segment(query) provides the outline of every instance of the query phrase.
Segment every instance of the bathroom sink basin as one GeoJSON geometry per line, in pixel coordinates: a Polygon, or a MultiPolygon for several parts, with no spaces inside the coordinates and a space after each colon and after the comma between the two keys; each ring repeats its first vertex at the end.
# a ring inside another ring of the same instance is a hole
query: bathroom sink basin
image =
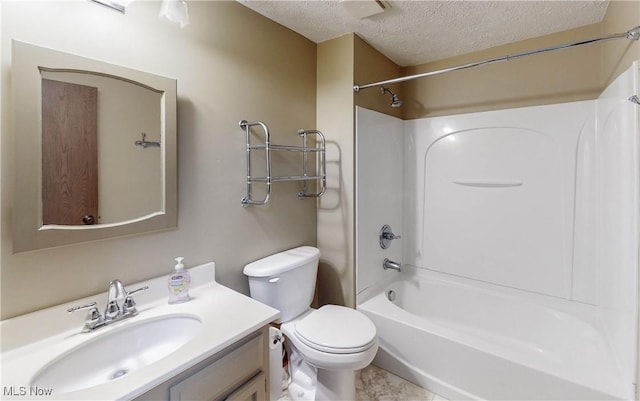
{"type": "Polygon", "coordinates": [[[119,327],[89,340],[62,354],[46,365],[35,374],[31,382],[32,386],[55,389],[55,393],[65,393],[84,389],[115,380],[155,362],[176,351],[191,340],[199,331],[202,322],[197,318],[189,315],[167,315],[119,327]]]}

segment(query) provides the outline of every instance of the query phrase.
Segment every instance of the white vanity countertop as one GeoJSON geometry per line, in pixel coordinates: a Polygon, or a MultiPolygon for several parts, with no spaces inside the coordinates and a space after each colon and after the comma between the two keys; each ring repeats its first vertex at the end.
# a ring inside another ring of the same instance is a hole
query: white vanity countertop
{"type": "Polygon", "coordinates": [[[70,307],[97,301],[100,311],[104,310],[106,294],[102,294],[20,316],[0,322],[0,329],[2,337],[2,353],[0,357],[2,394],[1,399],[114,400],[127,400],[140,395],[216,353],[278,318],[280,312],[215,282],[215,267],[214,262],[188,269],[192,276],[191,301],[179,304],[168,305],[167,276],[125,286],[128,291],[147,285],[151,288],[134,296],[139,308],[139,315],[87,333],[81,333],[85,315],[84,311],[70,315],[65,311],[70,307]],[[202,324],[196,336],[178,350],[153,363],[107,383],[74,392],[56,394],[55,387],[51,396],[35,395],[38,390],[30,383],[35,374],[50,361],[79,345],[113,330],[117,330],[140,321],[168,314],[196,315],[202,324]],[[15,396],[9,396],[11,390],[15,396]]]}

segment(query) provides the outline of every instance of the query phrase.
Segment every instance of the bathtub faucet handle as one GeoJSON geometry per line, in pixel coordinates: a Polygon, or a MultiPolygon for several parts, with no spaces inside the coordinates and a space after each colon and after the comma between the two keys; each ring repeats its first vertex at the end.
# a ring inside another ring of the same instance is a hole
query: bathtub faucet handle
{"type": "Polygon", "coordinates": [[[390,245],[392,240],[401,238],[401,236],[397,235],[394,234],[390,226],[385,224],[380,231],[379,238],[379,243],[381,248],[383,249],[387,249],[390,245]]]}
{"type": "Polygon", "coordinates": [[[397,239],[401,239],[401,236],[393,234],[394,233],[383,233],[382,236],[385,239],[392,240],[397,239]]]}

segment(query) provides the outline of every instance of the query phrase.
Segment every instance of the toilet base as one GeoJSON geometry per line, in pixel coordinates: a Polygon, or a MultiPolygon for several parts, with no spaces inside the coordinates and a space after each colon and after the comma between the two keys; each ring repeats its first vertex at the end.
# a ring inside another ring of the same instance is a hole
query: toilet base
{"type": "Polygon", "coordinates": [[[355,371],[351,370],[331,370],[319,369],[309,364],[305,361],[294,347],[289,347],[289,364],[291,371],[291,377],[288,389],[291,400],[296,401],[334,401],[338,400],[345,401],[355,401],[355,371]]]}
{"type": "Polygon", "coordinates": [[[342,371],[332,370],[324,370],[320,369],[318,372],[317,387],[316,389],[315,400],[329,401],[342,400],[355,401],[355,372],[351,370],[342,371]]]}

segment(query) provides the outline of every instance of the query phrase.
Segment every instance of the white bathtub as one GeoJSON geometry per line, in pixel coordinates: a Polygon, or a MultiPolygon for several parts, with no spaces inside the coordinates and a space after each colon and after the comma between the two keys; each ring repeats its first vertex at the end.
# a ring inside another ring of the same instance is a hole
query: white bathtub
{"type": "Polygon", "coordinates": [[[597,320],[587,305],[574,303],[424,270],[410,268],[398,275],[398,279],[357,307],[373,320],[378,330],[381,349],[373,363],[449,399],[522,400],[605,400],[633,398],[632,385],[621,382],[617,367],[597,320]],[[389,290],[396,294],[393,302],[388,299],[389,290]]]}

